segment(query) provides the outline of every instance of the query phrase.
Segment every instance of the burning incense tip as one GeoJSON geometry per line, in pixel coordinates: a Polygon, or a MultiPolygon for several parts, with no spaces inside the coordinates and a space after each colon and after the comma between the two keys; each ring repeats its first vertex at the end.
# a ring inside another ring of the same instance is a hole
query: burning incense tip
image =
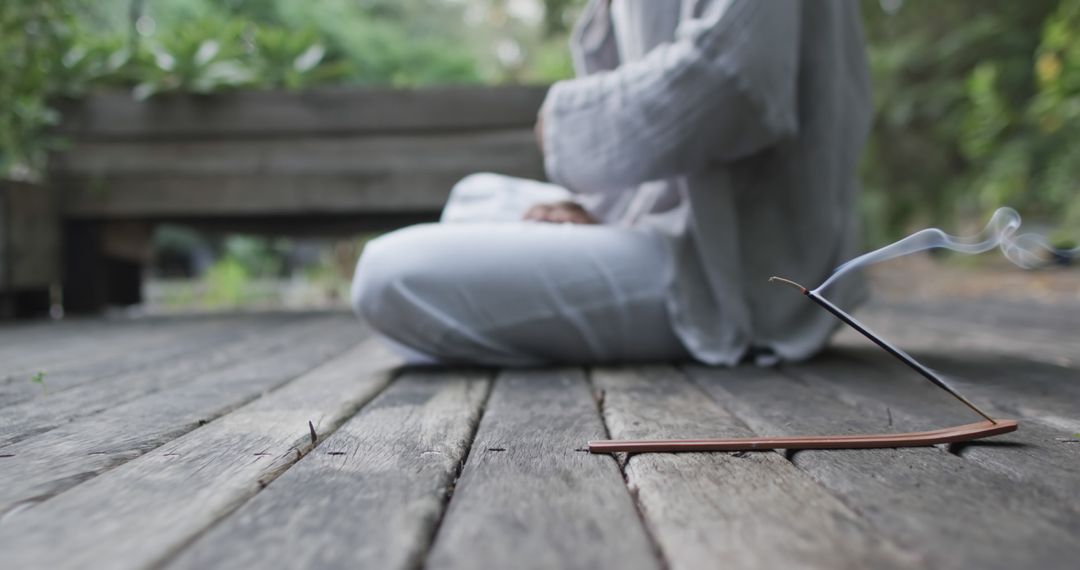
{"type": "Polygon", "coordinates": [[[777,276],[773,276],[768,279],[769,282],[780,282],[789,285],[798,289],[803,293],[807,293],[807,289],[801,285],[793,281],[783,278],[777,276]]]}

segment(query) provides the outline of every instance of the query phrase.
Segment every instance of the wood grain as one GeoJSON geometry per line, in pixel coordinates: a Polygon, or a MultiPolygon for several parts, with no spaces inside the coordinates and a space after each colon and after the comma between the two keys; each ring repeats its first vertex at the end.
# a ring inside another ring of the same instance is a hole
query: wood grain
{"type": "Polygon", "coordinates": [[[1008,356],[997,356],[972,359],[959,355],[936,355],[924,359],[931,365],[948,372],[953,382],[965,390],[981,396],[987,402],[1008,413],[1053,425],[1061,423],[1072,424],[1065,428],[1080,432],[1080,367],[1073,367],[1008,356]]]}
{"type": "Polygon", "coordinates": [[[361,337],[361,327],[343,321],[326,327],[322,334],[295,343],[264,358],[209,372],[181,385],[144,396],[96,415],[72,422],[0,449],[0,497],[0,512],[10,516],[13,509],[30,507],[149,451],[223,415],[269,391],[279,387],[356,344],[361,337]]]}
{"type": "Polygon", "coordinates": [[[149,373],[156,366],[167,366],[168,362],[189,357],[200,350],[226,342],[252,328],[252,322],[260,322],[264,326],[272,326],[282,318],[250,318],[246,319],[180,321],[173,324],[132,324],[114,330],[114,335],[90,333],[78,341],[58,346],[26,351],[6,374],[7,381],[0,384],[0,408],[34,400],[44,403],[67,390],[94,383],[99,380],[138,371],[149,373]],[[42,372],[45,386],[27,381],[37,372],[42,372]]]}
{"type": "MultiPolygon", "coordinates": [[[[926,309],[918,311],[909,308],[884,306],[859,311],[858,316],[876,332],[910,352],[945,355],[969,354],[973,357],[1008,355],[1034,361],[1080,367],[1080,337],[1073,328],[1056,322],[1063,318],[1048,319],[1042,326],[1031,324],[1030,319],[1016,322],[996,320],[992,318],[951,317],[948,308],[939,306],[935,314],[926,314],[926,309]]],[[[862,346],[866,340],[845,328],[837,338],[839,344],[849,346],[862,346]]],[[[1063,315],[1076,315],[1076,310],[1063,309],[1063,315]]]]}
{"type": "Polygon", "coordinates": [[[472,450],[425,567],[431,569],[472,569],[476,568],[655,569],[661,568],[613,457],[591,455],[582,451],[585,440],[603,437],[605,429],[583,372],[579,369],[501,372],[491,395],[472,450]]]}
{"type": "Polygon", "coordinates": [[[149,143],[141,142],[75,142],[70,153],[60,156],[50,167],[55,174],[106,175],[168,175],[172,176],[236,174],[316,175],[322,173],[376,173],[407,170],[418,172],[445,171],[483,162],[513,165],[540,160],[535,137],[530,127],[507,130],[402,136],[395,135],[233,140],[201,140],[149,143]]]}
{"type": "Polygon", "coordinates": [[[58,392],[51,377],[48,381],[49,391],[34,399],[4,408],[0,418],[0,445],[10,444],[80,418],[90,416],[160,390],[171,389],[218,369],[232,368],[267,357],[270,352],[286,349],[293,344],[322,333],[346,317],[281,317],[272,319],[246,317],[235,320],[244,327],[236,331],[230,327],[228,335],[202,334],[195,339],[176,338],[175,344],[186,348],[171,357],[131,370],[120,372],[58,392]]]}
{"type": "Polygon", "coordinates": [[[373,339],[307,373],[277,391],[87,483],[12,518],[0,538],[0,548],[14,553],[6,561],[19,567],[80,568],[143,568],[156,564],[249,498],[316,446],[309,433],[308,421],[325,437],[387,384],[398,361],[373,339]],[[59,544],[52,537],[64,537],[59,544]]]}
{"type": "Polygon", "coordinates": [[[82,143],[51,166],[54,182],[64,190],[64,208],[66,216],[168,216],[284,214],[439,211],[454,183],[471,173],[489,171],[530,178],[543,178],[542,159],[530,128],[521,130],[404,137],[399,136],[178,142],[153,144],[137,143],[82,143]]]}
{"type": "Polygon", "coordinates": [[[63,118],[59,131],[65,135],[88,139],[171,140],[187,137],[232,137],[271,136],[292,137],[302,133],[334,134],[364,132],[433,132],[468,129],[477,130],[532,126],[547,90],[547,86],[455,86],[408,89],[359,87],[321,88],[302,91],[252,91],[204,95],[163,95],[144,102],[134,101],[128,92],[99,93],[81,99],[57,102],[63,118]]]}
{"type": "MultiPolygon", "coordinates": [[[[720,560],[737,568],[891,568],[914,567],[919,562],[878,535],[866,522],[776,452],[746,454],[703,453],[631,455],[626,467],[626,477],[671,569],[710,567],[720,560]]],[[[753,433],[684,378],[680,371],[666,366],[622,368],[603,368],[593,371],[593,382],[603,393],[604,417],[614,439],[747,436],[753,433]]]]}
{"type": "MultiPolygon", "coordinates": [[[[970,461],[935,448],[912,448],[839,451],[801,451],[794,454],[794,465],[807,472],[890,539],[909,552],[925,557],[927,566],[938,568],[1070,568],[1080,554],[1080,545],[1074,538],[1080,527],[1080,514],[1047,491],[1022,485],[970,461]]],[[[885,422],[884,413],[868,417],[864,411],[838,401],[834,395],[774,370],[715,370],[693,367],[687,369],[698,384],[758,433],[763,435],[848,433],[880,430],[885,422]]]]}
{"type": "Polygon", "coordinates": [[[473,437],[490,384],[489,374],[480,372],[409,370],[316,449],[254,498],[186,549],[166,567],[200,569],[212,566],[236,568],[377,568],[387,570],[417,568],[423,559],[473,437]]]}
{"type": "MultiPolygon", "coordinates": [[[[881,418],[882,408],[887,408],[886,416],[895,423],[882,431],[944,427],[981,419],[946,394],[905,369],[897,369],[883,355],[864,360],[840,353],[789,369],[813,387],[831,391],[843,401],[881,418]]],[[[1080,507],[1076,486],[1080,478],[1080,451],[1075,444],[1062,442],[1075,432],[1049,426],[1029,416],[1018,431],[981,442],[974,442],[954,448],[960,455],[993,471],[1000,472],[1021,483],[1045,488],[1057,493],[1062,500],[1080,507]]],[[[962,392],[983,409],[1003,419],[1008,413],[987,399],[985,387],[976,385],[962,392]]],[[[1022,401],[1022,394],[1015,395],[1022,401]]]]}
{"type": "MultiPolygon", "coordinates": [[[[120,322],[99,319],[80,326],[79,320],[52,323],[48,326],[21,324],[9,326],[0,345],[0,382],[7,383],[15,380],[19,376],[47,367],[51,370],[74,366],[92,364],[106,357],[101,356],[103,349],[137,347],[139,342],[160,339],[161,320],[137,320],[120,322]]],[[[197,321],[178,321],[170,323],[167,334],[173,335],[181,333],[197,321]]]]}

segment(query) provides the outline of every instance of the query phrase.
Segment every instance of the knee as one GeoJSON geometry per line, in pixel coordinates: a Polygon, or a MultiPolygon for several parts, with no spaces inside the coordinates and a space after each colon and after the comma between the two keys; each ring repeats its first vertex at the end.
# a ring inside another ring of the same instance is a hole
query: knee
{"type": "Polygon", "coordinates": [[[387,235],[366,242],[357,263],[351,287],[351,301],[354,312],[370,324],[375,325],[380,319],[380,307],[385,306],[385,299],[388,295],[390,286],[394,278],[393,255],[385,245],[387,235]]]}
{"type": "Polygon", "coordinates": [[[400,328],[403,318],[411,312],[406,305],[410,295],[404,290],[407,284],[423,276],[424,264],[418,257],[423,248],[419,252],[411,236],[413,228],[406,228],[375,238],[366,244],[357,264],[351,288],[351,301],[354,312],[377,330],[394,338],[394,329],[400,328]]]}

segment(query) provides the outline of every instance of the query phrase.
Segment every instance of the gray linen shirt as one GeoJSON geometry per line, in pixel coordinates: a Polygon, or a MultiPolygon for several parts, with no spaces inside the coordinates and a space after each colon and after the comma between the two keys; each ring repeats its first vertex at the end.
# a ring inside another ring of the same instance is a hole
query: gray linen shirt
{"type": "MultiPolygon", "coordinates": [[[[606,223],[648,227],[672,236],[674,249],[670,268],[642,267],[643,271],[667,271],[670,292],[669,309],[677,334],[695,358],[710,364],[736,364],[750,348],[769,348],[788,361],[806,358],[824,346],[837,323],[831,316],[794,291],[766,283],[770,275],[786,276],[812,288],[822,282],[835,267],[855,254],[858,241],[856,166],[871,117],[871,97],[857,2],[846,0],[616,0],[617,35],[607,0],[590,0],[574,32],[571,45],[578,77],[553,85],[542,110],[546,172],[551,180],[579,194],[587,208],[606,223]]],[[[849,307],[863,298],[862,280],[854,277],[829,288],[828,297],[849,307]]]]}

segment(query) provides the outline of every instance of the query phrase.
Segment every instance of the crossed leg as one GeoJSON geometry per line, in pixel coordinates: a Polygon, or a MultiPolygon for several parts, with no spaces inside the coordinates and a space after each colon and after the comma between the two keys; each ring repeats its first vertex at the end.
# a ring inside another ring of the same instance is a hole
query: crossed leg
{"type": "Polygon", "coordinates": [[[677,360],[689,357],[672,330],[666,306],[670,262],[667,238],[646,230],[610,226],[504,222],[496,223],[424,224],[396,231],[370,241],[358,262],[352,290],[353,307],[375,329],[406,351],[409,361],[514,366],[547,364],[677,360]]]}

